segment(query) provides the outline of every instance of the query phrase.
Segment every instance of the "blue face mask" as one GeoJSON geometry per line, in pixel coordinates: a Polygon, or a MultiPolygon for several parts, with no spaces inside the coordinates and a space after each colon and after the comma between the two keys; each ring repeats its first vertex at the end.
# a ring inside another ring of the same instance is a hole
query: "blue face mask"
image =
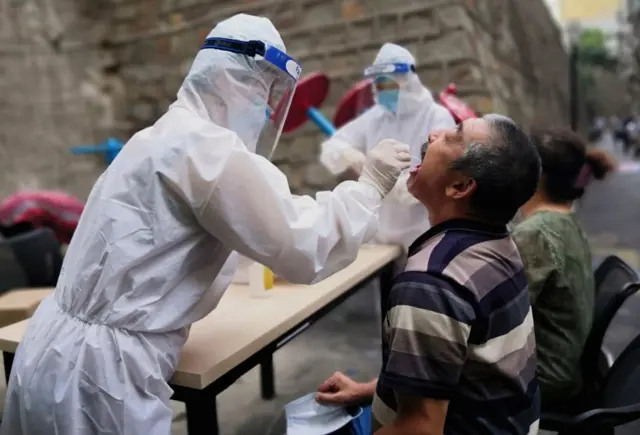
{"type": "Polygon", "coordinates": [[[399,97],[399,91],[395,90],[386,90],[382,91],[376,91],[376,98],[377,102],[381,105],[387,110],[393,113],[397,112],[399,97]]]}

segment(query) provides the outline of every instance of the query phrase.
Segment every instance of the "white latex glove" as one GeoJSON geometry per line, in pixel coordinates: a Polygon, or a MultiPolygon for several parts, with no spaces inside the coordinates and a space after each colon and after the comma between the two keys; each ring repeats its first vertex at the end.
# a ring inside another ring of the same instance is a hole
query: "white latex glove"
{"type": "Polygon", "coordinates": [[[393,188],[389,193],[388,197],[399,203],[408,205],[420,202],[409,192],[406,184],[410,174],[409,171],[403,171],[393,188]]]}
{"type": "Polygon", "coordinates": [[[342,156],[347,166],[358,174],[358,177],[362,172],[363,167],[367,157],[363,153],[353,148],[349,147],[342,152],[342,156]]]}
{"type": "Polygon", "coordinates": [[[398,141],[389,139],[385,139],[378,143],[369,153],[363,166],[363,170],[358,182],[369,184],[377,189],[382,197],[385,197],[393,188],[403,170],[409,168],[411,161],[410,149],[409,146],[398,141]]]}

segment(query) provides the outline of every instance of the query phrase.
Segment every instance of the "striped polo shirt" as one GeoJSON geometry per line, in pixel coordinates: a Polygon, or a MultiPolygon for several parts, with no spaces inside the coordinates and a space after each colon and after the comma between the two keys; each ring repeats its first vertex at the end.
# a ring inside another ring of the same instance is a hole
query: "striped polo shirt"
{"type": "Polygon", "coordinates": [[[373,405],[374,427],[391,424],[397,409],[396,395],[450,401],[444,431],[445,435],[488,434],[537,434],[540,408],[536,372],[535,344],[532,315],[523,264],[517,249],[505,226],[488,225],[474,220],[451,220],[431,228],[411,246],[405,271],[396,277],[386,307],[383,340],[383,364],[373,405]]]}

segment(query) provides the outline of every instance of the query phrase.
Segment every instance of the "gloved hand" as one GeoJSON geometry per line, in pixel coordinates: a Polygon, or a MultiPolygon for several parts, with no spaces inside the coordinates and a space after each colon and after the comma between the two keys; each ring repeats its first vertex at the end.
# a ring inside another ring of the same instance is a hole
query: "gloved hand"
{"type": "Polygon", "coordinates": [[[403,170],[409,168],[411,161],[410,149],[409,146],[398,141],[389,139],[385,139],[380,142],[370,151],[364,164],[362,173],[358,181],[360,182],[371,185],[384,197],[392,190],[403,170]]]}
{"type": "Polygon", "coordinates": [[[359,176],[361,175],[364,164],[367,158],[363,153],[353,148],[350,147],[345,149],[342,153],[342,157],[349,168],[359,176]]]}

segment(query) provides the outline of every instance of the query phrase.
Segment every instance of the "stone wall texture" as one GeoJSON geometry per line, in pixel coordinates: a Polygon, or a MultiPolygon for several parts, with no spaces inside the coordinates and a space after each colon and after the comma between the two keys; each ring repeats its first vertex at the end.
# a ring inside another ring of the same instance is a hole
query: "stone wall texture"
{"type": "MultiPolygon", "coordinates": [[[[101,156],[73,156],[69,151],[70,146],[101,142],[111,135],[126,140],[133,132],[154,122],[174,99],[177,90],[206,34],[216,22],[240,11],[270,17],[281,32],[290,53],[301,61],[304,72],[325,71],[332,80],[330,95],[321,110],[331,119],[337,102],[361,76],[362,69],[372,61],[383,42],[393,41],[406,47],[418,57],[418,72],[429,89],[438,90],[455,81],[461,97],[482,113],[503,112],[528,127],[532,122],[556,122],[568,120],[567,60],[558,31],[542,0],[215,0],[55,0],[0,0],[0,197],[22,188],[60,188],[84,198],[104,166],[101,156]]],[[[283,137],[274,160],[288,177],[294,193],[310,193],[333,185],[336,181],[316,162],[322,136],[310,122],[294,133],[283,137]]]]}

